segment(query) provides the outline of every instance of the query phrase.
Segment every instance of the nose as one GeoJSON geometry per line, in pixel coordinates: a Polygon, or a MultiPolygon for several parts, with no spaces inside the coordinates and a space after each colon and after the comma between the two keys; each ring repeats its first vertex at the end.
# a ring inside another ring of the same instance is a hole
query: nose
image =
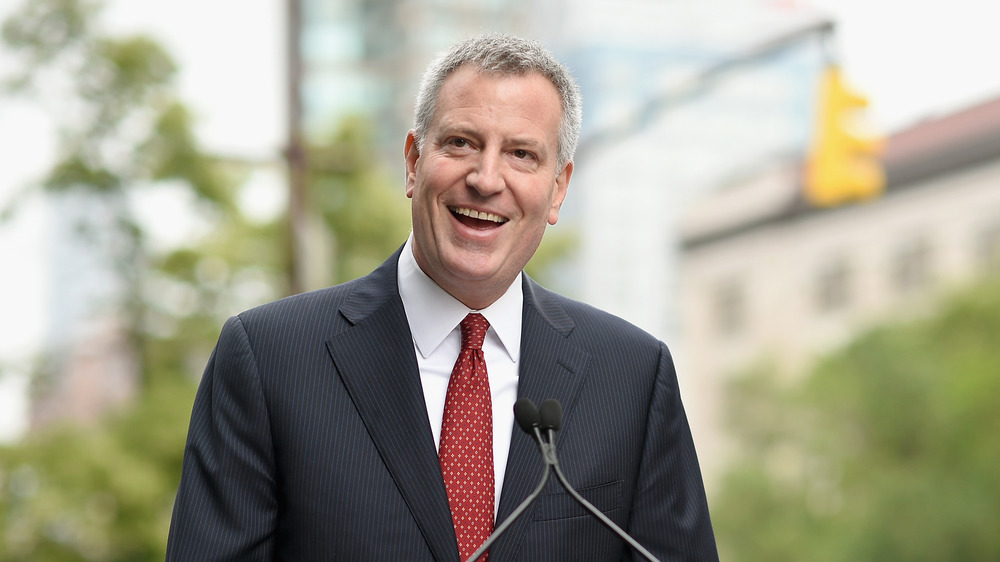
{"type": "Polygon", "coordinates": [[[504,189],[504,180],[501,172],[502,164],[502,156],[492,151],[487,151],[483,150],[480,154],[478,159],[467,177],[467,184],[478,193],[482,196],[488,196],[499,192],[504,189]]]}

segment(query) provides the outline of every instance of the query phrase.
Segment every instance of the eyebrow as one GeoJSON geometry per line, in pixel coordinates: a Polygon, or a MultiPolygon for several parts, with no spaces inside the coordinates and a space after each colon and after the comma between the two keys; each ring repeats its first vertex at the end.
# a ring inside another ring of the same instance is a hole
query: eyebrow
{"type": "Polygon", "coordinates": [[[544,143],[531,138],[515,137],[505,141],[506,143],[524,147],[537,151],[541,151],[545,147],[544,143]]]}
{"type": "MultiPolygon", "coordinates": [[[[517,136],[503,139],[502,144],[506,146],[512,145],[517,147],[535,152],[540,156],[548,156],[548,151],[545,150],[545,143],[530,137],[517,136]]],[[[446,139],[453,136],[457,136],[468,137],[474,139],[480,139],[482,135],[477,128],[472,127],[462,124],[451,125],[443,124],[438,127],[441,139],[446,139]]]]}
{"type": "MultiPolygon", "coordinates": [[[[450,126],[446,125],[439,126],[442,137],[449,137],[455,135],[473,137],[481,137],[482,135],[479,129],[465,125],[459,124],[450,126]]],[[[524,146],[544,146],[544,142],[538,140],[530,137],[517,136],[504,139],[504,144],[516,144],[524,146]]]]}
{"type": "Polygon", "coordinates": [[[440,136],[445,138],[457,135],[460,136],[476,137],[480,136],[475,129],[464,125],[439,125],[440,136]]]}

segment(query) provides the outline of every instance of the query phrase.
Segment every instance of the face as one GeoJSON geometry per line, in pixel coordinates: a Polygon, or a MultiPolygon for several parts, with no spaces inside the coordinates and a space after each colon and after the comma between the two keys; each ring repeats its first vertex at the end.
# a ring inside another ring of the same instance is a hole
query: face
{"type": "Polygon", "coordinates": [[[556,224],[572,171],[572,162],[557,170],[558,131],[562,113],[560,99],[555,87],[541,74],[500,77],[480,74],[467,65],[450,74],[439,92],[436,111],[426,133],[423,149],[418,150],[412,130],[406,138],[406,194],[411,200],[415,259],[423,271],[445,290],[472,309],[484,308],[501,296],[537,249],[547,224],[556,224]]]}

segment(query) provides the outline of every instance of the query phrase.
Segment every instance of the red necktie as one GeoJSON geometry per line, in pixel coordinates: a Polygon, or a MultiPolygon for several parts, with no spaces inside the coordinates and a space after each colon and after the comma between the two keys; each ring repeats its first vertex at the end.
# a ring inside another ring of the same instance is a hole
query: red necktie
{"type": "MultiPolygon", "coordinates": [[[[461,560],[467,560],[491,534],[494,524],[494,498],[495,494],[492,431],[492,405],[486,366],[482,346],[489,322],[479,313],[471,313],[461,322],[462,348],[449,380],[442,425],[439,458],[456,534],[461,560]]],[[[485,554],[480,560],[488,560],[485,554]]]]}

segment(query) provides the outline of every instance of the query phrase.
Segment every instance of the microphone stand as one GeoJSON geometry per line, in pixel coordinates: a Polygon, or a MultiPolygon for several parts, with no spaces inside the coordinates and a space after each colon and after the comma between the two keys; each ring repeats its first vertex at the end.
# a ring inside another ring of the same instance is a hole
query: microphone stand
{"type": "Polygon", "coordinates": [[[550,478],[551,472],[550,465],[546,463],[542,478],[535,490],[512,512],[510,516],[501,523],[473,555],[469,558],[467,562],[474,562],[484,555],[491,546],[506,530],[538,497],[550,478]]]}
{"type": "Polygon", "coordinates": [[[660,562],[648,550],[616,524],[602,512],[585,499],[572,487],[563,474],[555,457],[554,436],[555,430],[549,428],[549,439],[553,442],[552,447],[553,469],[558,479],[568,493],[579,503],[607,527],[620,537],[630,546],[650,562],[660,562]]]}
{"type": "Polygon", "coordinates": [[[550,478],[552,471],[556,474],[557,478],[567,492],[590,513],[621,538],[644,558],[651,562],[660,562],[651,553],[598,509],[580,495],[570,484],[561,471],[556,453],[555,434],[561,424],[562,407],[556,400],[545,400],[542,404],[541,415],[529,399],[521,398],[515,406],[515,416],[518,423],[524,431],[532,433],[539,445],[544,465],[543,477],[535,490],[513,511],[466,562],[476,562],[506,530],[538,497],[550,478]],[[542,429],[547,430],[547,439],[543,438],[542,429]]]}
{"type": "Polygon", "coordinates": [[[553,464],[548,459],[555,459],[554,447],[543,441],[539,428],[540,423],[538,410],[530,399],[522,398],[515,405],[515,418],[518,424],[524,431],[529,433],[533,432],[541,448],[544,465],[543,476],[533,492],[528,496],[517,507],[473,554],[466,562],[475,562],[488,551],[491,546],[507,529],[538,497],[549,480],[552,472],[551,468],[553,464]],[[547,452],[551,448],[551,453],[547,452]]]}

